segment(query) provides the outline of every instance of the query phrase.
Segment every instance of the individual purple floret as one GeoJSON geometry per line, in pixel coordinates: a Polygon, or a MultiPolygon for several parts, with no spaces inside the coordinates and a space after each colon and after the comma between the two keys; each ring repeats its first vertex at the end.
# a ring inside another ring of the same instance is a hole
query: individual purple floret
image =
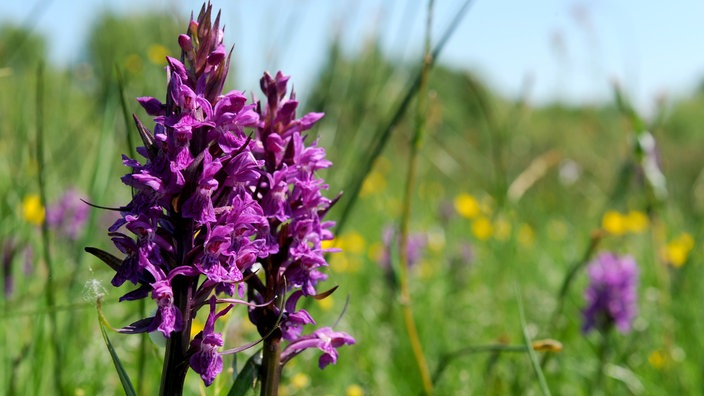
{"type": "Polygon", "coordinates": [[[214,295],[210,300],[210,313],[202,331],[191,342],[191,356],[189,362],[194,371],[200,375],[206,386],[211,385],[217,375],[222,371],[223,365],[222,357],[218,349],[224,345],[222,335],[214,332],[214,324],[217,319],[227,313],[233,307],[230,305],[216,314],[216,301],[214,295]]]}
{"type": "Polygon", "coordinates": [[[314,331],[312,334],[300,337],[295,341],[289,344],[282,353],[281,358],[282,363],[285,363],[294,356],[306,349],[311,348],[319,348],[323,353],[319,359],[319,367],[322,369],[331,363],[336,363],[338,355],[336,348],[345,345],[351,345],[356,342],[351,336],[343,332],[336,332],[327,326],[314,331]]]}
{"type": "Polygon", "coordinates": [[[582,329],[585,333],[595,329],[603,332],[608,330],[614,324],[619,331],[624,333],[630,331],[632,324],[637,312],[637,294],[638,270],[635,260],[630,256],[619,257],[612,253],[605,252],[601,254],[589,264],[587,271],[590,281],[585,293],[587,305],[583,312],[584,324],[582,329]]]}
{"type": "Polygon", "coordinates": [[[237,304],[248,304],[250,318],[272,353],[264,356],[263,377],[278,379],[283,361],[279,361],[282,340],[296,346],[296,352],[311,346],[324,349],[325,365],[336,360],[336,347],[354,342],[346,333],[327,339],[324,332],[318,335],[318,344],[300,343],[304,326],[316,323],[306,310],[295,308],[299,299],[319,295],[318,283],[327,277],[320,270],[327,265],[321,241],[333,239],[332,222],[322,220],[334,202],[321,194],[328,187],[315,173],[332,165],[325,157],[325,150],[307,139],[306,132],[324,115],[313,112],[296,119],[297,102],[293,93],[287,95],[288,76],[264,74],[260,84],[266,100],[248,104],[242,91],[222,92],[230,62],[218,16],[211,22],[212,5],[207,4],[178,39],[182,52],[180,59],[166,57],[167,91],[165,101],[145,96],[137,100],[154,121],[151,131],[135,115],[134,119],[144,146],[136,148],[142,160],[123,156],[123,164],[130,169],[121,181],[133,190],[131,202],[119,208],[121,216],[109,229],[109,234],[122,259],[96,248],[86,248],[114,269],[113,286],[120,286],[128,282],[137,287],[120,298],[121,302],[151,297],[157,308],[154,315],[137,321],[122,329],[122,333],[161,332],[167,339],[161,394],[180,394],[189,364],[209,386],[222,369],[222,337],[214,331],[215,321],[237,304]],[[211,309],[204,331],[191,341],[190,324],[200,309],[207,306],[211,309]],[[231,298],[216,299],[217,295],[244,297],[246,289],[247,302],[231,298]]]}

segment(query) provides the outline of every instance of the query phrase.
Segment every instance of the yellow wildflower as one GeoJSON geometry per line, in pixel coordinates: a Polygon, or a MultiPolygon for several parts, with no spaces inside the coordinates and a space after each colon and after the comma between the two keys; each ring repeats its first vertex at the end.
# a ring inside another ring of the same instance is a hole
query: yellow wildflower
{"type": "Polygon", "coordinates": [[[294,388],[299,390],[304,388],[308,386],[310,383],[310,377],[304,373],[298,373],[293,376],[291,380],[291,384],[294,388]]]}
{"type": "Polygon", "coordinates": [[[605,213],[602,219],[602,228],[607,232],[613,235],[622,235],[626,233],[627,229],[626,222],[624,216],[619,212],[611,210],[605,213]]]}
{"type": "Polygon", "coordinates": [[[373,170],[368,174],[363,183],[361,190],[359,194],[360,197],[366,197],[373,194],[384,190],[387,186],[387,182],[385,178],[379,171],[373,170]]]}
{"type": "Polygon", "coordinates": [[[658,369],[662,369],[668,364],[670,359],[668,355],[665,351],[661,350],[655,350],[648,355],[648,362],[653,368],[658,369]]]}
{"type": "Polygon", "coordinates": [[[204,329],[204,325],[202,321],[196,317],[196,318],[193,319],[191,326],[190,336],[192,340],[199,332],[200,332],[204,329]]]}
{"type": "Polygon", "coordinates": [[[364,238],[360,233],[356,232],[350,232],[338,238],[338,242],[336,246],[342,250],[347,253],[359,254],[364,252],[365,248],[366,242],[364,238]]]}
{"type": "Polygon", "coordinates": [[[37,225],[41,225],[45,218],[45,208],[42,206],[40,197],[36,194],[31,194],[24,197],[22,204],[22,215],[25,221],[37,225]]]}
{"type": "Polygon", "coordinates": [[[480,213],[480,207],[478,201],[471,195],[466,193],[462,193],[455,197],[454,202],[454,206],[457,213],[463,217],[470,219],[475,219],[480,213]]]}
{"type": "Polygon", "coordinates": [[[327,297],[320,300],[316,300],[318,304],[323,311],[328,311],[333,308],[334,304],[334,300],[332,295],[327,296],[327,297]]]}
{"type": "Polygon", "coordinates": [[[356,384],[352,384],[352,385],[347,386],[345,393],[346,396],[364,396],[364,390],[361,386],[356,384]]]}
{"type": "Polygon", "coordinates": [[[489,219],[485,217],[480,217],[473,221],[471,227],[473,235],[478,239],[483,241],[489,239],[492,235],[494,231],[493,226],[489,219]]]}
{"type": "Polygon", "coordinates": [[[694,240],[689,233],[685,232],[681,234],[674,240],[666,245],[664,255],[665,261],[673,266],[678,268],[685,264],[691,251],[694,247],[694,240]]]}
{"type": "Polygon", "coordinates": [[[148,52],[148,58],[150,62],[156,65],[166,65],[166,57],[169,53],[168,49],[163,46],[159,44],[154,44],[149,47],[148,52]]]}
{"type": "Polygon", "coordinates": [[[647,230],[649,224],[649,220],[648,216],[644,213],[640,211],[635,211],[631,210],[623,218],[625,224],[625,228],[632,233],[641,233],[647,230]]]}
{"type": "Polygon", "coordinates": [[[336,241],[336,239],[331,239],[333,240],[325,240],[321,241],[321,248],[324,249],[329,249],[335,247],[336,241]]]}
{"type": "Polygon", "coordinates": [[[140,73],[142,69],[142,60],[139,55],[135,54],[131,54],[126,57],[124,62],[124,66],[128,73],[135,75],[140,73]]]}
{"type": "Polygon", "coordinates": [[[530,225],[523,223],[525,224],[521,224],[518,230],[518,236],[517,234],[518,241],[521,245],[525,247],[529,247],[533,245],[535,238],[535,233],[533,229],[530,225]]]}
{"type": "Polygon", "coordinates": [[[511,236],[511,231],[512,227],[510,222],[503,217],[497,218],[494,223],[495,235],[496,240],[505,241],[511,236]]]}

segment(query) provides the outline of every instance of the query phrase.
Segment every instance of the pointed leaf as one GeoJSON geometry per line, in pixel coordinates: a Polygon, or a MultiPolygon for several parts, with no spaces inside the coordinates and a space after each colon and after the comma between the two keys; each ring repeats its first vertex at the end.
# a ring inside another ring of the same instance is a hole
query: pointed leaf
{"type": "Polygon", "coordinates": [[[255,382],[258,377],[262,361],[261,350],[253,354],[247,361],[242,369],[237,376],[233,385],[227,395],[230,396],[245,396],[249,390],[253,389],[255,382]]]}
{"type": "Polygon", "coordinates": [[[526,347],[526,350],[534,372],[537,378],[539,387],[543,396],[550,396],[551,394],[538,359],[534,350],[532,347],[532,341],[528,334],[524,308],[518,284],[517,282],[514,287],[517,299],[519,317],[522,333],[526,347]]]}
{"type": "Polygon", "coordinates": [[[324,292],[322,292],[312,296],[314,299],[318,300],[322,300],[324,299],[330,295],[335,291],[336,291],[339,286],[340,285],[335,285],[334,287],[324,292]]]}
{"type": "Polygon", "coordinates": [[[143,143],[145,147],[151,156],[155,155],[157,150],[154,144],[154,138],[149,131],[143,124],[139,118],[133,113],[133,119],[143,143]]]}
{"type": "Polygon", "coordinates": [[[121,382],[126,395],[129,396],[136,396],[135,390],[126,371],[122,365],[119,358],[110,341],[105,328],[106,326],[110,327],[103,314],[101,308],[101,301],[100,297],[97,301],[97,306],[100,329],[105,343],[109,351],[114,364],[121,382]]]}
{"type": "Polygon", "coordinates": [[[84,250],[98,258],[112,268],[113,270],[118,271],[122,264],[122,260],[111,254],[107,252],[97,248],[91,247],[85,247],[84,250]]]}
{"type": "Polygon", "coordinates": [[[141,319],[129,325],[124,327],[117,330],[119,333],[128,334],[134,334],[143,333],[148,331],[150,324],[154,321],[154,316],[142,319],[141,319]]]}

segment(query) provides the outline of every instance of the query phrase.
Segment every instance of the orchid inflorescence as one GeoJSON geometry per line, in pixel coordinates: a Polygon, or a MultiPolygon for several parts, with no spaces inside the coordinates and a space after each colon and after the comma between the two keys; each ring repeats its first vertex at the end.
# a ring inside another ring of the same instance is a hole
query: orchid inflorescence
{"type": "Polygon", "coordinates": [[[588,265],[587,270],[590,282],[585,292],[585,297],[587,304],[583,311],[583,317],[584,321],[582,329],[585,333],[595,329],[601,332],[609,331],[614,325],[621,332],[629,332],[637,312],[637,298],[638,268],[633,256],[619,256],[610,252],[602,252],[588,265]]]}
{"type": "Polygon", "coordinates": [[[280,354],[280,366],[308,347],[321,349],[320,368],[337,361],[337,347],[355,342],[350,335],[324,327],[302,336],[303,326],[316,323],[308,312],[295,306],[302,297],[321,296],[315,286],[327,277],[319,270],[327,264],[321,242],[333,239],[332,222],[322,220],[334,202],[321,194],[328,187],[315,171],[331,166],[322,147],[306,142],[306,133],[324,114],[310,113],[296,119],[297,101],[293,93],[287,96],[288,75],[263,73],[260,84],[266,100],[249,103],[243,93],[235,90],[222,94],[231,56],[223,45],[224,30],[219,27],[220,14],[211,24],[211,4],[202,7],[198,18],[189,22],[188,33],[178,36],[182,59],[167,57],[167,91],[165,103],[147,96],[137,100],[154,120],[153,132],[134,116],[143,145],[136,151],[146,159],[144,163],[123,154],[123,163],[132,169],[121,181],[133,188],[133,199],[120,209],[121,216],[108,230],[114,244],[125,257],[121,260],[99,249],[87,248],[117,271],[111,281],[116,288],[127,281],[140,287],[122,296],[119,301],[152,298],[157,306],[156,313],[121,330],[126,333],[159,332],[167,339],[167,360],[175,358],[174,367],[186,360],[208,386],[222,370],[223,336],[215,331],[215,322],[236,305],[244,305],[262,337],[287,341],[280,354]],[[191,321],[202,307],[210,311],[203,330],[190,340],[191,321]]]}

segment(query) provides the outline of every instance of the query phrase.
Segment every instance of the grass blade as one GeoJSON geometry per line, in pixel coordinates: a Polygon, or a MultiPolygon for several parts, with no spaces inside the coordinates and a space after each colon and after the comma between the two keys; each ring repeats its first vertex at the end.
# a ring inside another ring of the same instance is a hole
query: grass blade
{"type": "Polygon", "coordinates": [[[389,140],[391,133],[403,117],[412,100],[418,92],[423,78],[424,71],[427,67],[428,70],[432,69],[439,55],[442,51],[445,45],[456,29],[472,2],[472,0],[467,0],[458,11],[455,17],[445,31],[440,40],[434,47],[428,64],[421,67],[416,73],[406,92],[396,107],[388,123],[382,125],[375,135],[377,137],[367,150],[370,154],[367,158],[361,161],[359,171],[345,189],[347,198],[336,221],[336,226],[335,230],[337,234],[341,234],[351,212],[355,204],[365,179],[370,172],[376,160],[380,155],[389,140]]]}
{"type": "Polygon", "coordinates": [[[519,287],[518,284],[515,284],[515,290],[519,311],[519,315],[522,333],[528,354],[530,359],[531,365],[537,377],[541,392],[545,396],[550,396],[551,394],[541,368],[541,366],[536,354],[532,346],[532,342],[527,332],[527,328],[524,309],[519,287]]]}
{"type": "Polygon", "coordinates": [[[245,396],[249,390],[253,389],[253,385],[258,377],[262,360],[261,351],[256,351],[247,361],[237,376],[233,385],[227,395],[230,396],[245,396]]]}
{"type": "Polygon", "coordinates": [[[129,396],[136,396],[136,393],[127,373],[122,364],[108,337],[105,327],[110,327],[102,312],[101,305],[102,305],[102,301],[99,297],[96,303],[98,314],[101,333],[104,341],[108,349],[126,395],[129,396]]]}

